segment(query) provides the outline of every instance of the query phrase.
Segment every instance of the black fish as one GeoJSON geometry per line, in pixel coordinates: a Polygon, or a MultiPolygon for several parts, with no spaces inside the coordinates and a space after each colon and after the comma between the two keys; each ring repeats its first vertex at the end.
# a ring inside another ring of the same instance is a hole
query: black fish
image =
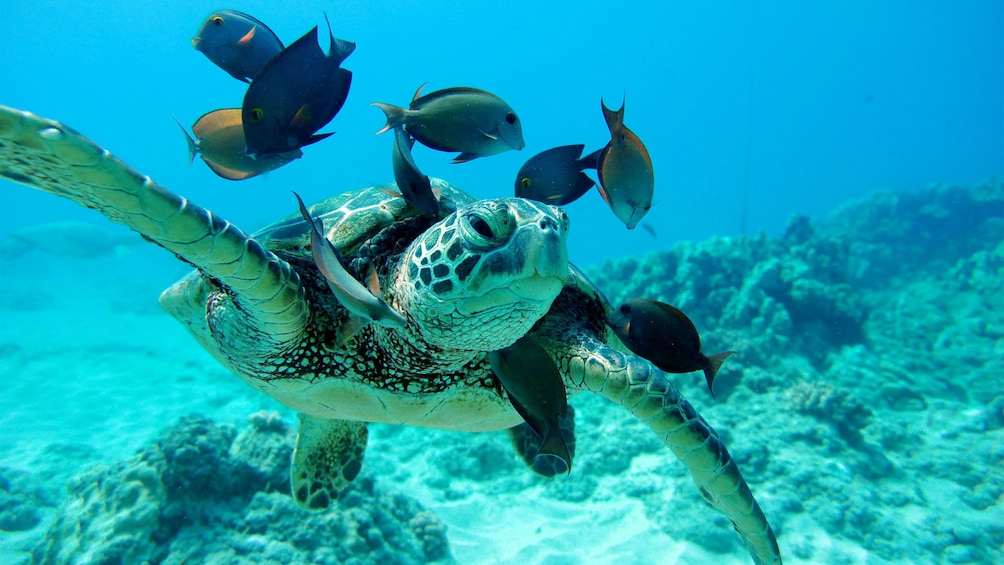
{"type": "Polygon", "coordinates": [[[263,23],[251,16],[234,10],[221,10],[212,13],[203,23],[198,33],[191,41],[193,47],[204,54],[208,59],[235,78],[247,82],[255,77],[266,63],[284,48],[283,44],[273,32],[263,23]]]}
{"type": "Polygon", "coordinates": [[[567,398],[564,384],[553,359],[530,337],[524,336],[509,347],[489,353],[489,360],[494,373],[505,389],[514,407],[536,434],[542,438],[537,455],[546,454],[561,458],[570,473],[571,456],[560,427],[560,421],[567,414],[567,398]]]}
{"type": "Polygon", "coordinates": [[[580,159],[584,145],[579,144],[556,147],[542,152],[529,159],[519,170],[515,185],[515,196],[535,200],[553,205],[565,205],[576,200],[594,186],[595,182],[583,173],[583,169],[596,168],[600,150],[580,159]]]}
{"type": "Polygon", "coordinates": [[[329,29],[330,44],[329,52],[326,56],[317,43],[317,26],[269,61],[250,85],[244,98],[242,112],[248,154],[254,156],[290,151],[321,140],[332,134],[315,134],[319,129],[331,121],[344,104],[351,84],[352,73],[339,65],[355,48],[355,43],[334,38],[329,29]]]}
{"type": "Polygon", "coordinates": [[[428,177],[420,172],[412,156],[411,151],[414,141],[401,125],[395,128],[395,142],[392,157],[394,175],[397,186],[403,197],[410,205],[424,212],[432,214],[438,214],[440,209],[439,203],[433,191],[428,177]]]}
{"type": "Polygon", "coordinates": [[[706,357],[702,352],[700,338],[695,326],[685,314],[673,306],[652,299],[636,298],[622,304],[617,311],[609,316],[605,321],[631,351],[653,363],[661,370],[672,373],[682,373],[703,370],[710,393],[714,396],[712,387],[714,379],[724,360],[735,352],[729,351],[706,357]]]}

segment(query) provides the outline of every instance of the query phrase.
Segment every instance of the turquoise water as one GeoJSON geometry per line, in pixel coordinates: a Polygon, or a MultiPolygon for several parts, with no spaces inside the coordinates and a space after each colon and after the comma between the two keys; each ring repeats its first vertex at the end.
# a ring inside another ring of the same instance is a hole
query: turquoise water
{"type": "MultiPolygon", "coordinates": [[[[626,101],[626,122],[650,149],[656,176],[655,204],[640,229],[628,232],[594,191],[570,206],[569,255],[615,303],[643,295],[680,306],[700,329],[708,354],[734,348],[710,398],[699,373],[671,376],[681,391],[722,436],[773,526],[786,563],[991,563],[1004,561],[1004,400],[1001,377],[1004,341],[1004,74],[1004,1],[943,5],[900,2],[802,6],[765,2],[718,5],[479,3],[252,3],[214,7],[198,3],[120,3],[4,2],[0,9],[0,102],[67,123],[152,178],[251,232],[294,209],[293,188],[308,201],[391,180],[389,135],[374,136],[384,117],[369,101],[406,104],[416,87],[478,86],[502,96],[521,115],[527,148],[459,165],[448,164],[452,155],[416,146],[415,159],[423,170],[483,198],[511,194],[515,173],[527,158],[552,146],[584,142],[589,152],[609,140],[598,103],[626,101]],[[329,15],[335,34],[358,44],[345,66],[355,73],[347,104],[326,129],[336,135],[304,150],[305,157],[264,177],[237,183],[221,180],[198,161],[188,167],[185,143],[170,115],[189,125],[210,109],[239,106],[245,88],[193,50],[188,42],[212,8],[243,9],[264,21],[288,44],[329,15]]],[[[374,425],[363,471],[343,509],[306,514],[284,492],[296,415],[231,376],[156,304],[157,294],[189,270],[168,254],[71,202],[2,180],[0,211],[0,563],[238,563],[341,562],[574,563],[750,563],[749,556],[726,519],[702,501],[684,468],[645,426],[618,407],[588,394],[573,399],[578,430],[572,475],[545,480],[524,468],[503,434],[466,434],[374,425]],[[50,224],[71,221],[98,229],[85,247],[82,227],[50,224]]]]}

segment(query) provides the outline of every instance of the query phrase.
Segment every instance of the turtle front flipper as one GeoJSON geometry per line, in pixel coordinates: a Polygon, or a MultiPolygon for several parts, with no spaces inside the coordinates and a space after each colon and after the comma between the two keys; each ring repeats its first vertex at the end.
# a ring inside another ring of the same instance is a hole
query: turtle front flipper
{"type": "Polygon", "coordinates": [[[713,428],[703,419],[662,372],[640,357],[613,349],[598,337],[608,333],[603,321],[606,304],[601,298],[584,294],[582,290],[568,287],[556,301],[550,313],[534,331],[533,336],[553,356],[572,386],[598,394],[624,407],[653,430],[678,459],[686,465],[702,496],[730,520],[757,564],[780,565],[782,561],[774,533],[733,459],[713,428]]]}
{"type": "Polygon", "coordinates": [[[298,436],[291,467],[291,489],[293,497],[300,506],[309,510],[323,510],[339,499],[342,493],[360,472],[368,437],[366,423],[362,422],[320,418],[300,413],[298,436]]]}
{"type": "Polygon", "coordinates": [[[289,264],[263,248],[259,243],[222,218],[155,183],[74,130],[60,123],[0,105],[0,177],[72,200],[85,207],[95,209],[113,221],[125,225],[173,253],[228,289],[238,306],[249,318],[246,322],[260,336],[268,336],[274,345],[298,338],[307,320],[308,308],[299,278],[289,264]]]}

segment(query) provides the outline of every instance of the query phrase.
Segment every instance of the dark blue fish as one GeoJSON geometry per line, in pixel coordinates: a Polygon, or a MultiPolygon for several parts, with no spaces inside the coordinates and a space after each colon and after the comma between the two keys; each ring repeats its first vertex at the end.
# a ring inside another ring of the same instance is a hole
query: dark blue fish
{"type": "Polygon", "coordinates": [[[220,10],[212,13],[203,23],[197,34],[191,41],[194,48],[202,53],[211,61],[235,78],[247,82],[255,77],[269,60],[285,48],[276,35],[264,24],[252,16],[233,10],[220,10]]]}
{"type": "Polygon", "coordinates": [[[585,169],[596,168],[598,157],[601,151],[597,151],[580,159],[584,145],[579,144],[556,147],[542,152],[529,159],[519,170],[515,185],[515,196],[539,201],[553,205],[565,205],[576,200],[594,186],[595,182],[583,173],[585,169]]]}
{"type": "Polygon", "coordinates": [[[352,73],[339,65],[355,48],[355,44],[334,37],[329,30],[329,51],[326,55],[318,44],[317,26],[283,50],[267,63],[249,87],[243,101],[242,112],[248,154],[254,157],[297,149],[328,137],[331,133],[315,134],[318,130],[330,122],[345,103],[351,83],[352,73]]]}
{"type": "Polygon", "coordinates": [[[415,140],[399,125],[395,130],[395,142],[392,157],[393,170],[398,189],[405,200],[412,206],[424,212],[432,214],[438,214],[440,209],[439,203],[433,191],[428,177],[420,172],[410,152],[415,140]]]}
{"type": "Polygon", "coordinates": [[[198,154],[211,170],[221,177],[230,180],[244,180],[278,168],[302,156],[302,151],[298,149],[286,152],[266,155],[254,160],[244,152],[245,140],[240,108],[216,110],[203,115],[192,127],[195,140],[178,121],[178,123],[186,137],[191,160],[198,154]]]}
{"type": "Polygon", "coordinates": [[[528,336],[524,336],[509,347],[489,353],[489,361],[494,373],[508,394],[513,406],[531,428],[541,439],[537,455],[546,454],[560,458],[570,473],[571,455],[562,433],[560,422],[567,415],[567,398],[565,386],[554,361],[538,343],[528,336]]]}
{"type": "Polygon", "coordinates": [[[703,355],[699,334],[691,320],[680,309],[656,300],[637,298],[622,304],[617,311],[609,315],[606,321],[608,325],[631,351],[653,363],[661,370],[672,373],[686,373],[703,369],[710,394],[714,397],[713,388],[714,379],[724,360],[735,352],[729,351],[709,356],[703,355]]]}

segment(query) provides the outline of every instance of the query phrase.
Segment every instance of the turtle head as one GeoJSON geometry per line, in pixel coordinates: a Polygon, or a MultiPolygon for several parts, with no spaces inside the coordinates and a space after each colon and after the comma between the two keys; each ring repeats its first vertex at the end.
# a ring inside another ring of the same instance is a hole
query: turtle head
{"type": "Polygon", "coordinates": [[[479,201],[459,209],[431,227],[407,249],[397,278],[398,300],[416,323],[424,341],[443,348],[476,351],[492,351],[510,345],[525,334],[547,311],[560,292],[568,275],[566,239],[569,223],[567,215],[559,208],[520,198],[499,198],[479,201]]]}

